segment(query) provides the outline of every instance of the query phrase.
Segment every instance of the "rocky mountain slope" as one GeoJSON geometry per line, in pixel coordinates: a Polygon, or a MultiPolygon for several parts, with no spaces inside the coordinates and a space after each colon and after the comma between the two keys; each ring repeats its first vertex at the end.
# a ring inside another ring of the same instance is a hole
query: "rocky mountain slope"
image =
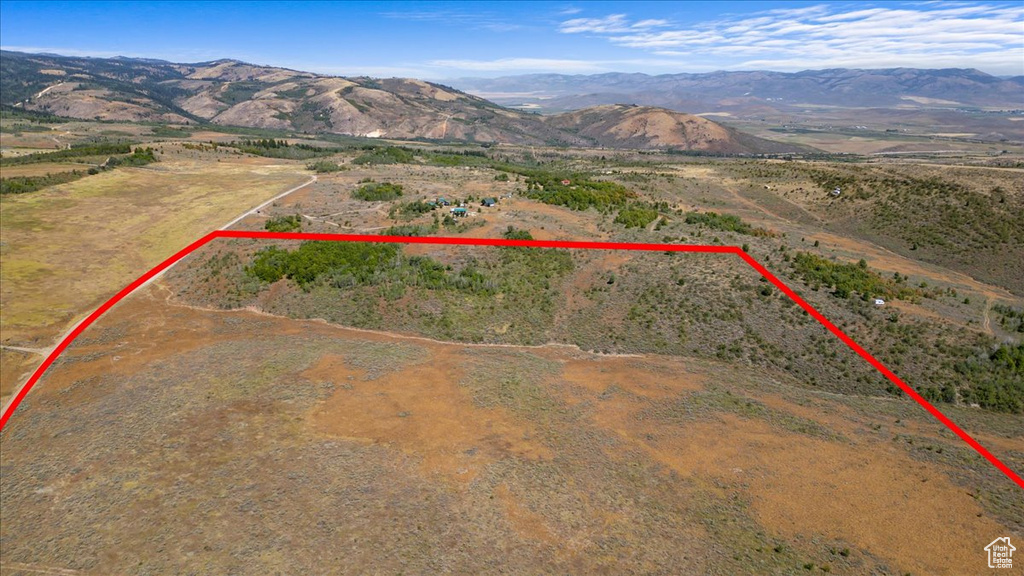
{"type": "Polygon", "coordinates": [[[403,139],[415,138],[520,144],[684,149],[729,153],[790,152],[795,148],[744,135],[702,119],[671,111],[609,106],[562,117],[545,117],[503,107],[481,98],[442,85],[411,79],[342,78],[226,60],[194,64],[178,64],[154,60],[77,58],[3,51],[3,104],[72,117],[103,120],[199,123],[403,139]]]}

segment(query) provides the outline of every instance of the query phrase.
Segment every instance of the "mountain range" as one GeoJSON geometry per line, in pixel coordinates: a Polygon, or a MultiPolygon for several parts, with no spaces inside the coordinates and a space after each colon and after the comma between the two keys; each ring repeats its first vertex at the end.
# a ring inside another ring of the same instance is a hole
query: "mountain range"
{"type": "Polygon", "coordinates": [[[791,145],[753,137],[697,116],[671,110],[629,106],[603,106],[582,114],[544,116],[508,108],[446,86],[414,79],[330,76],[228,60],[183,64],[147,59],[115,58],[86,58],[4,51],[0,55],[1,71],[0,104],[75,118],[115,121],[141,121],[181,124],[216,124],[312,133],[328,133],[400,139],[425,139],[537,145],[596,146],[693,150],[721,153],[774,153],[801,150],[791,145]]]}
{"type": "Polygon", "coordinates": [[[561,75],[551,74],[452,80],[458,88],[415,79],[329,76],[226,59],[188,64],[136,58],[89,58],[1,51],[0,56],[0,104],[80,119],[181,124],[216,124],[309,133],[330,133],[369,137],[562,146],[687,150],[726,154],[806,152],[806,148],[756,137],[695,114],[741,115],[802,108],[852,109],[875,106],[896,110],[927,109],[931,107],[1024,108],[1024,78],[1000,79],[975,70],[818,70],[792,74],[776,72],[725,72],[652,76],[641,74],[561,75]],[[523,107],[560,113],[540,115],[523,107]]]}
{"type": "Polygon", "coordinates": [[[450,82],[453,86],[506,105],[531,107],[551,111],[572,110],[601,104],[626,103],[663,107],[695,113],[762,110],[787,111],[809,107],[881,108],[904,109],[927,108],[977,108],[1024,109],[1024,77],[999,78],[974,69],[923,69],[896,68],[871,70],[851,69],[810,70],[794,73],[755,71],[652,75],[636,73],[612,73],[589,75],[536,74],[488,78],[461,78],[450,82]]]}

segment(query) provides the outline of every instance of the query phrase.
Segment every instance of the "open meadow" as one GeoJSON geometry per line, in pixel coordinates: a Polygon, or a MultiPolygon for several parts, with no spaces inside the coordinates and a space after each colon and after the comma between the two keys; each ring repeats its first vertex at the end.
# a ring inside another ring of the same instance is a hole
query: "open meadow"
{"type": "MultiPolygon", "coordinates": [[[[3,212],[0,283],[0,319],[4,345],[45,349],[71,325],[142,273],[208,232],[223,225],[243,211],[310,179],[307,171],[292,163],[241,158],[188,158],[190,151],[172,148],[161,155],[161,162],[140,168],[121,168],[27,194],[5,195],[0,200],[3,212]]],[[[5,369],[2,389],[5,396],[17,382],[5,369]]],[[[35,167],[39,164],[29,164],[11,169],[35,167]]]]}

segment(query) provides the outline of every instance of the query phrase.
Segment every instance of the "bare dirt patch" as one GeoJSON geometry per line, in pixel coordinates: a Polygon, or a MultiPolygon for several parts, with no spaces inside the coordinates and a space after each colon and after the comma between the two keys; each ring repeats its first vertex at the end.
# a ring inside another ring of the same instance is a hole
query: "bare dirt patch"
{"type": "Polygon", "coordinates": [[[452,345],[426,345],[429,362],[419,363],[371,382],[366,382],[363,374],[355,375],[339,357],[323,357],[315,367],[302,375],[317,381],[326,379],[343,384],[311,417],[316,430],[359,442],[384,443],[421,457],[426,470],[443,473],[464,483],[472,481],[484,466],[505,457],[514,456],[531,460],[551,458],[551,450],[531,439],[537,434],[531,428],[513,420],[505,410],[498,408],[481,409],[474,406],[471,397],[458,387],[460,354],[452,345]]]}

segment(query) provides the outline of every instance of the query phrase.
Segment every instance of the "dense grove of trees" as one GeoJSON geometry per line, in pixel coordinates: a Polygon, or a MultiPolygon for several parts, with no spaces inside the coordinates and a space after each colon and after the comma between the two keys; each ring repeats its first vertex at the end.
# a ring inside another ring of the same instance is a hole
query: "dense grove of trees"
{"type": "Polygon", "coordinates": [[[389,218],[403,217],[410,218],[435,210],[437,207],[436,205],[422,200],[416,200],[414,201],[406,202],[394,204],[389,211],[389,218]]]}
{"type": "MultiPolygon", "coordinates": [[[[964,402],[975,403],[984,408],[1001,412],[1024,413],[1024,344],[1002,344],[987,357],[979,358],[975,357],[958,363],[955,367],[956,372],[967,381],[968,386],[960,389],[964,402]]],[[[947,398],[941,399],[952,401],[947,398]]]]}
{"type": "Polygon", "coordinates": [[[367,164],[372,165],[381,165],[388,164],[409,163],[414,160],[414,154],[410,149],[397,147],[374,147],[365,153],[353,159],[352,163],[359,165],[367,164]]]}
{"type": "Polygon", "coordinates": [[[537,169],[522,168],[515,170],[511,170],[526,176],[527,189],[525,193],[527,197],[549,204],[565,206],[574,210],[585,210],[591,207],[603,212],[625,205],[629,201],[636,198],[636,194],[620,184],[613,182],[588,179],[579,175],[572,175],[537,169]]]}
{"type": "Polygon", "coordinates": [[[75,170],[76,171],[64,172],[42,176],[17,177],[5,178],[0,181],[0,195],[29,193],[49,186],[71,182],[86,176],[86,172],[75,170]]]}
{"type": "Polygon", "coordinates": [[[337,154],[346,151],[346,148],[330,147],[321,147],[304,144],[292,144],[285,140],[279,140],[271,138],[245,139],[227,144],[245,153],[266,157],[303,160],[337,154]]]}
{"type": "MultiPolygon", "coordinates": [[[[489,262],[470,261],[457,270],[426,257],[405,256],[396,244],[308,241],[293,250],[269,247],[257,252],[245,271],[247,275],[268,283],[287,278],[308,292],[315,285],[333,289],[345,289],[357,287],[377,287],[394,297],[408,289],[453,290],[476,297],[487,297],[499,292],[506,294],[509,304],[519,303],[530,308],[530,314],[553,313],[552,282],[573,270],[572,255],[565,250],[518,247],[504,247],[498,250],[499,258],[489,262]]],[[[396,227],[384,233],[390,235],[422,235],[423,227],[396,227]]],[[[504,234],[506,238],[533,239],[529,232],[509,227],[504,234]]],[[[481,307],[494,305],[490,300],[480,300],[481,307]]]]}
{"type": "Polygon", "coordinates": [[[151,128],[151,134],[158,137],[181,138],[188,138],[193,134],[193,130],[187,127],[174,127],[162,125],[158,125],[151,128]]]}
{"type": "Polygon", "coordinates": [[[76,146],[67,149],[29,154],[21,156],[0,158],[0,166],[7,166],[59,161],[77,158],[90,157],[109,156],[132,153],[131,144],[123,143],[101,143],[76,146]]]}
{"type": "Polygon", "coordinates": [[[869,269],[864,259],[855,264],[840,263],[806,252],[797,252],[792,261],[793,269],[802,277],[803,281],[816,290],[823,286],[834,289],[833,295],[842,298],[849,298],[856,292],[864,298],[877,297],[892,299],[914,300],[924,296],[923,291],[907,286],[902,276],[886,279],[869,269]]]}
{"type": "Polygon", "coordinates": [[[685,216],[685,223],[693,225],[698,225],[717,230],[755,236],[770,237],[775,234],[762,228],[754,227],[735,216],[726,214],[721,214],[710,212],[688,212],[685,216]]]}
{"type": "MultiPolygon", "coordinates": [[[[514,277],[508,280],[518,285],[542,287],[546,289],[550,288],[550,280],[564,275],[573,270],[574,266],[571,255],[568,251],[560,249],[525,247],[504,247],[500,249],[502,256],[503,270],[518,270],[514,277]]],[[[534,240],[529,231],[509,226],[503,233],[504,238],[516,240],[534,240]]]]}
{"type": "MultiPolygon", "coordinates": [[[[87,175],[91,175],[120,166],[124,167],[141,166],[157,161],[154,150],[150,148],[144,148],[138,147],[127,156],[110,156],[101,164],[90,168],[86,171],[75,170],[40,176],[29,176],[5,178],[0,181],[0,194],[20,194],[33,192],[46,187],[75,181],[87,175]]],[[[67,152],[82,150],[112,149],[109,145],[86,147],[60,151],[67,152]]],[[[114,145],[113,149],[131,151],[128,145],[114,145]]],[[[51,157],[58,153],[41,154],[51,157]]],[[[25,157],[18,157],[11,160],[16,160],[25,157]]]]}
{"type": "Polygon", "coordinates": [[[388,182],[367,182],[355,190],[351,195],[355,198],[367,201],[389,201],[397,199],[403,195],[403,188],[401,185],[388,182]]]}
{"type": "Polygon", "coordinates": [[[335,288],[392,285],[400,287],[417,287],[435,290],[451,289],[471,292],[475,294],[491,294],[494,287],[473,264],[455,272],[449,267],[427,257],[401,255],[398,245],[365,243],[304,241],[294,252],[272,247],[260,251],[245,272],[265,282],[274,282],[286,277],[307,291],[314,282],[324,282],[335,288]]]}
{"type": "Polygon", "coordinates": [[[307,164],[306,169],[314,171],[319,174],[336,172],[348,170],[347,167],[328,160],[318,160],[318,161],[307,164]]]}
{"type": "Polygon", "coordinates": [[[1002,316],[999,322],[1002,328],[1010,332],[1015,332],[1024,333],[1024,310],[1001,304],[994,304],[992,310],[1002,316]]]}
{"type": "Polygon", "coordinates": [[[614,220],[617,223],[622,224],[627,228],[644,228],[656,220],[658,216],[658,212],[655,208],[642,204],[631,204],[621,210],[614,220]]]}
{"type": "Polygon", "coordinates": [[[430,154],[426,156],[427,163],[437,166],[489,166],[491,162],[487,155],[483,151],[471,150],[466,151],[435,153],[430,154]]]}
{"type": "Polygon", "coordinates": [[[258,252],[252,264],[247,268],[247,272],[265,282],[274,282],[283,278],[289,278],[304,288],[316,280],[328,274],[335,278],[349,278],[356,283],[367,283],[388,264],[395,264],[399,249],[396,245],[346,242],[312,241],[302,243],[297,250],[291,251],[272,246],[258,252]]]}
{"type": "Polygon", "coordinates": [[[139,147],[134,149],[130,155],[124,156],[114,156],[109,158],[102,167],[108,169],[120,166],[123,167],[134,167],[146,165],[157,161],[154,149],[148,147],[144,148],[139,147]]]}
{"type": "Polygon", "coordinates": [[[5,119],[22,120],[42,124],[53,124],[66,122],[70,119],[51,114],[47,112],[22,109],[5,104],[0,106],[0,119],[5,119]]]}

